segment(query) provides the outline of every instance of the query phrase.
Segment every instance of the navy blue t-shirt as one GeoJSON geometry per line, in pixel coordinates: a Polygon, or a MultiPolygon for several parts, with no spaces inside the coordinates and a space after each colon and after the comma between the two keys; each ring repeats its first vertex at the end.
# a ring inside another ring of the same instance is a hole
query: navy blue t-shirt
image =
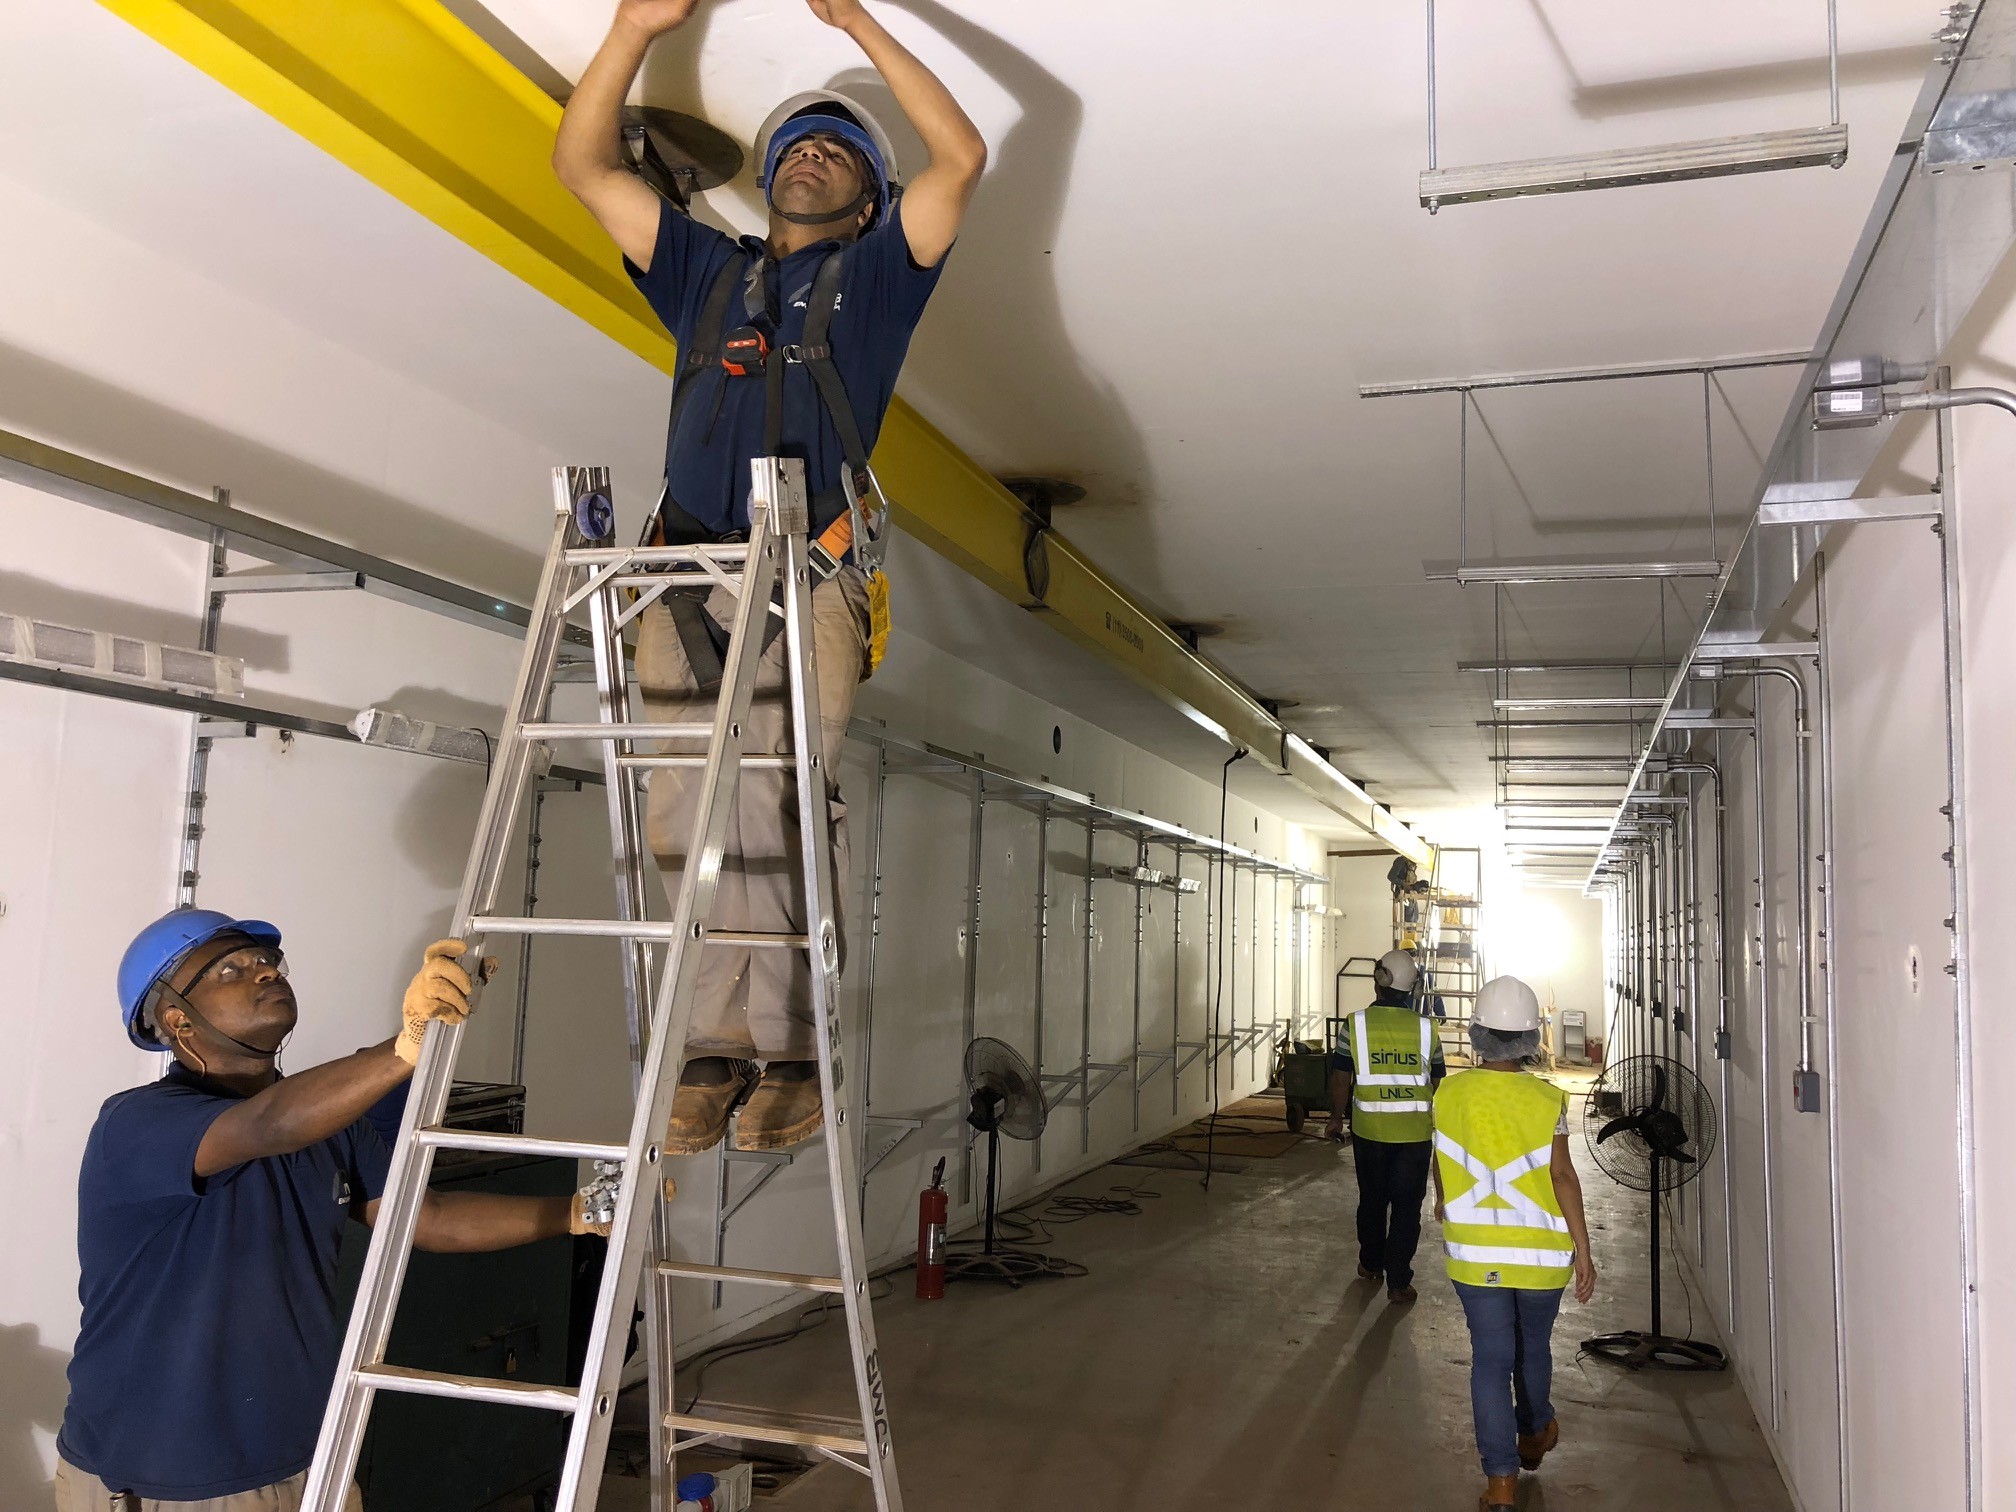
{"type": "Polygon", "coordinates": [[[105,1103],[87,1143],[80,1174],[78,1238],[82,1326],[69,1373],[71,1393],[57,1444],[62,1457],[113,1488],[172,1502],[225,1496],[286,1480],[309,1466],[342,1340],[335,1304],[336,1253],[352,1201],[380,1196],[391,1158],[385,1144],[363,1119],[328,1140],[289,1155],[262,1158],[199,1180],[194,1174],[195,1151],[213,1120],[242,1099],[177,1064],[160,1081],[115,1095],[105,1103]]]}
{"type": "MultiPolygon", "coordinates": [[[[828,342],[864,444],[872,452],[914,330],[945,265],[917,268],[901,228],[899,207],[846,250],[828,342]]],[[[762,452],[766,385],[761,375],[732,379],[717,365],[682,378],[695,389],[682,403],[678,435],[667,435],[667,476],[677,505],[709,529],[724,533],[748,530],[749,460],[762,452]]],[[[648,273],[625,259],[624,267],[684,353],[688,349],[718,274],[732,260],[738,267],[722,324],[727,331],[747,323],[740,279],[745,254],[763,257],[763,239],[749,236],[738,242],[665,204],[648,273]]],[[[815,494],[839,487],[845,461],[837,429],[819,402],[812,377],[803,364],[791,363],[784,372],[780,450],[806,462],[808,488],[815,494]]],[[[771,349],[801,342],[811,281],[828,254],[844,244],[826,239],[789,255],[771,270],[770,305],[780,316],[771,349]]]]}

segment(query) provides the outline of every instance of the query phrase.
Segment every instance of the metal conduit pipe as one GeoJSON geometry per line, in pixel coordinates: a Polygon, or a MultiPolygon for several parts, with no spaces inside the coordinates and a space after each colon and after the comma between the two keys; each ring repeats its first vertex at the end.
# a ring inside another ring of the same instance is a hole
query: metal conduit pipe
{"type": "MultiPolygon", "coordinates": [[[[1837,1015],[1836,973],[1831,969],[1835,935],[1832,710],[1828,658],[1816,659],[1817,703],[1820,753],[1821,913],[1817,941],[1827,1025],[1826,1064],[1828,1092],[1825,1109],[1830,1183],[1830,1236],[1834,1314],[1838,1481],[1843,1512],[1852,1505],[1852,1466],[1847,1377],[1847,1340],[1845,1279],[1842,1261],[1845,1244],[1840,1195],[1842,1191],[1839,1130],[1837,1015]]],[[[1814,556],[1816,639],[1824,642],[1828,624],[1827,557],[1823,549],[1814,556]]]]}
{"type": "Polygon", "coordinates": [[[1647,837],[1645,861],[1647,881],[1645,946],[1647,965],[1647,992],[1643,1025],[1645,1039],[1644,1054],[1660,1054],[1666,1004],[1667,984],[1664,969],[1661,917],[1665,882],[1665,868],[1661,849],[1664,837],[1653,833],[1647,837]]]}
{"type": "Polygon", "coordinates": [[[1626,920],[1625,938],[1626,966],[1619,1047],[1628,1055],[1636,1036],[1638,1006],[1641,1001],[1642,959],[1640,953],[1641,878],[1638,873],[1637,858],[1633,856],[1625,872],[1626,920]]]}
{"type": "Polygon", "coordinates": [[[1985,405],[1999,408],[2012,415],[2016,415],[2016,392],[1990,387],[1964,387],[1959,388],[1884,396],[1884,409],[1889,412],[1946,410],[1963,406],[1985,405]]]}
{"type": "Polygon", "coordinates": [[[1955,1128],[1960,1228],[1962,1343],[1962,1383],[1965,1417],[1965,1503],[1970,1512],[1978,1512],[1983,1500],[1984,1426],[1982,1408],[1979,1304],[1980,1276],[1975,1168],[1971,941],[1971,902],[1967,880],[1971,851],[1967,820],[1964,654],[1959,551],[1962,521],[1951,415],[1936,416],[1939,465],[1947,511],[1939,523],[1941,596],[1946,704],[1946,757],[1949,788],[1948,818],[1951,957],[1947,969],[1954,978],[1955,1090],[1955,1128]]]}
{"type": "Polygon", "coordinates": [[[1765,1221],[1763,1225],[1765,1281],[1765,1302],[1771,1418],[1774,1434],[1782,1423],[1779,1390],[1780,1358],[1776,1312],[1775,1238],[1775,1210],[1769,1089],[1772,1072],[1770,1020],[1770,974],[1767,969],[1769,920],[1768,899],[1768,835],[1764,806],[1764,729],[1762,721],[1753,721],[1753,805],[1755,825],[1757,945],[1756,978],[1759,1042],[1760,1159],[1765,1221]]]}
{"type": "Polygon", "coordinates": [[[1774,676],[1786,681],[1793,688],[1795,744],[1794,755],[1795,901],[1800,1022],[1797,1097],[1794,1104],[1803,1112],[1817,1111],[1811,1096],[1819,1089],[1813,1046],[1814,1025],[1819,1021],[1813,1010],[1811,953],[1812,937],[1811,905],[1810,768],[1811,730],[1805,681],[1795,669],[1782,665],[1762,663],[1749,669],[1721,668],[1717,675],[1730,678],[1774,676]]]}
{"type": "Polygon", "coordinates": [[[1677,1058],[1677,1036],[1684,1014],[1684,971],[1681,965],[1677,924],[1677,902],[1679,887],[1679,849],[1674,828],[1670,827],[1658,836],[1662,871],[1661,942],[1665,990],[1662,1003],[1663,1017],[1661,1027],[1662,1055],[1669,1059],[1677,1058]]]}
{"type": "MultiPolygon", "coordinates": [[[[1694,804],[1694,786],[1690,779],[1685,785],[1688,801],[1685,826],[1678,831],[1683,851],[1683,910],[1682,919],[1685,972],[1688,989],[1689,1008],[1686,1024],[1688,1056],[1696,1081],[1701,1080],[1701,1017],[1699,1001],[1700,979],[1699,814],[1694,804]]],[[[1696,1265],[1705,1265],[1707,1254],[1705,1183],[1693,1181],[1696,1209],[1696,1265]]]]}
{"type": "Polygon", "coordinates": [[[1661,838],[1665,854],[1665,893],[1664,936],[1667,988],[1663,1034],[1667,1058],[1679,1059],[1679,1039],[1687,1011],[1686,979],[1680,911],[1684,849],[1677,824],[1668,828],[1661,838]]]}
{"type": "MultiPolygon", "coordinates": [[[[1690,800],[1695,776],[1707,777],[1712,798],[1715,854],[1715,916],[1711,942],[1716,964],[1716,1009],[1713,1052],[1718,1064],[1718,1092],[1717,1113],[1721,1147],[1725,1153],[1721,1163],[1724,1206],[1725,1267],[1731,1336],[1737,1331],[1737,1308],[1734,1263],[1735,1254],[1733,1220],[1733,1170],[1727,1154],[1729,1133],[1728,1116],[1730,1037],[1728,1019],[1731,992],[1727,951],[1727,879],[1726,810],[1720,762],[1702,760],[1669,762],[1667,770],[1687,778],[1690,800]]],[[[1694,1024],[1697,1074],[1699,1070],[1699,1021],[1694,1024]]],[[[1694,877],[1698,889],[1700,868],[1697,860],[1694,877]]],[[[1705,1245],[1705,1222],[1701,1239],[1705,1245]]]]}

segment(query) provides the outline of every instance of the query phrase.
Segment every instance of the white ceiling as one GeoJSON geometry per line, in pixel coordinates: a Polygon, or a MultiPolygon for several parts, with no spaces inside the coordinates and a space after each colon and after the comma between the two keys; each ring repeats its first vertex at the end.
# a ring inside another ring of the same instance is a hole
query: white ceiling
{"type": "MultiPolygon", "coordinates": [[[[1840,0],[1848,166],[1422,212],[1414,200],[1426,135],[1421,5],[1294,0],[1194,9],[1157,0],[877,1],[877,11],[950,82],[991,141],[993,164],[905,371],[905,395],[994,471],[1066,475],[1091,491],[1059,524],[1105,567],[1171,617],[1223,626],[1208,652],[1264,695],[1301,701],[1290,721],[1433,835],[1490,800],[1489,680],[1453,671],[1461,658],[1657,655],[1661,600],[1652,584],[1478,590],[1423,582],[1421,561],[1457,553],[1457,402],[1452,396],[1359,400],[1359,384],[1803,348],[1818,328],[1925,67],[1940,7],[1925,0],[1840,0]]],[[[0,173],[517,431],[613,462],[640,489],[660,445],[662,378],[84,0],[16,0],[0,12],[0,173]]],[[[1689,7],[1620,7],[1602,0],[1440,0],[1441,162],[1446,166],[1819,124],[1827,118],[1821,0],[1699,0],[1689,7]]],[[[1707,492],[1699,382],[1680,379],[1483,394],[1470,427],[1471,556],[1703,554],[1707,492]]],[[[776,98],[802,87],[862,84],[859,54],[795,0],[712,0],[653,57],[644,98],[704,116],[745,141],[776,98]]],[[[921,564],[910,629],[1107,723],[1206,760],[1150,700],[1112,697],[1113,676],[1008,608],[952,591],[921,564]]],[[[1714,393],[1717,495],[1724,510],[1744,508],[1792,378],[1779,370],[1729,375],[1714,393]]],[[[564,77],[578,75],[610,7],[578,0],[491,0],[489,11],[564,77]]],[[[496,538],[502,563],[531,550],[538,523],[498,512],[457,522],[496,538]]],[[[708,196],[718,221],[753,227],[758,207],[747,179],[708,196]]],[[[1664,598],[1666,644],[1684,644],[1697,584],[1664,598]]],[[[1621,730],[1530,740],[1522,749],[1620,747],[1621,730]]]]}

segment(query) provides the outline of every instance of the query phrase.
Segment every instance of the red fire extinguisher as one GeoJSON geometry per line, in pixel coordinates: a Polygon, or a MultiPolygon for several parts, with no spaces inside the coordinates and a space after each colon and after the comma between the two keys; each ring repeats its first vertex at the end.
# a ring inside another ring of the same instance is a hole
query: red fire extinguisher
{"type": "Polygon", "coordinates": [[[946,1278],[945,1247],[948,1199],[942,1184],[946,1162],[942,1157],[935,1168],[931,1185],[920,1194],[916,1271],[916,1296],[924,1301],[944,1298],[946,1278]]]}

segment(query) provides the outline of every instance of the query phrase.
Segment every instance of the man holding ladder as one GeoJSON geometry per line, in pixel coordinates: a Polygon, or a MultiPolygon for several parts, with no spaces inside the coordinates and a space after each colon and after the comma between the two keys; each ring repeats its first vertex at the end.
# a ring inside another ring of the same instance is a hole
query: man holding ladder
{"type": "MultiPolygon", "coordinates": [[[[649,543],[739,540],[749,529],[750,459],[776,455],[802,458],[812,499],[814,637],[828,812],[836,877],[847,876],[847,842],[836,768],[856,689],[878,660],[887,632],[887,587],[877,564],[887,509],[867,465],[913,330],[937,281],[987,157],[983,139],[943,85],[855,0],[807,0],[815,17],[852,37],[881,75],[930,156],[906,190],[887,137],[865,108],[830,90],[794,96],[770,115],[756,141],[758,180],[770,212],[767,237],[733,239],[693,221],[623,165],[621,107],[654,39],[688,20],[699,0],[621,0],[612,28],[567,105],[554,151],[555,172],[612,236],[634,281],[678,343],[680,357],[668,433],[665,491],[646,529],[649,543]]],[[[719,1142],[739,1104],[738,1148],[783,1149],[811,1137],[822,1116],[807,959],[800,950],[712,948],[701,974],[687,1056],[666,1135],[667,1154],[697,1153],[719,1142]]],[[[742,773],[711,925],[725,931],[803,932],[798,806],[789,769],[752,767],[742,773]]],[[[636,675],[653,720],[702,721],[712,717],[733,599],[721,589],[667,593],[641,620],[636,675]]],[[[697,799],[697,769],[659,768],[649,784],[646,838],[675,897],[697,799]]],[[[767,647],[742,745],[752,755],[790,753],[782,641],[767,647]]]]}

